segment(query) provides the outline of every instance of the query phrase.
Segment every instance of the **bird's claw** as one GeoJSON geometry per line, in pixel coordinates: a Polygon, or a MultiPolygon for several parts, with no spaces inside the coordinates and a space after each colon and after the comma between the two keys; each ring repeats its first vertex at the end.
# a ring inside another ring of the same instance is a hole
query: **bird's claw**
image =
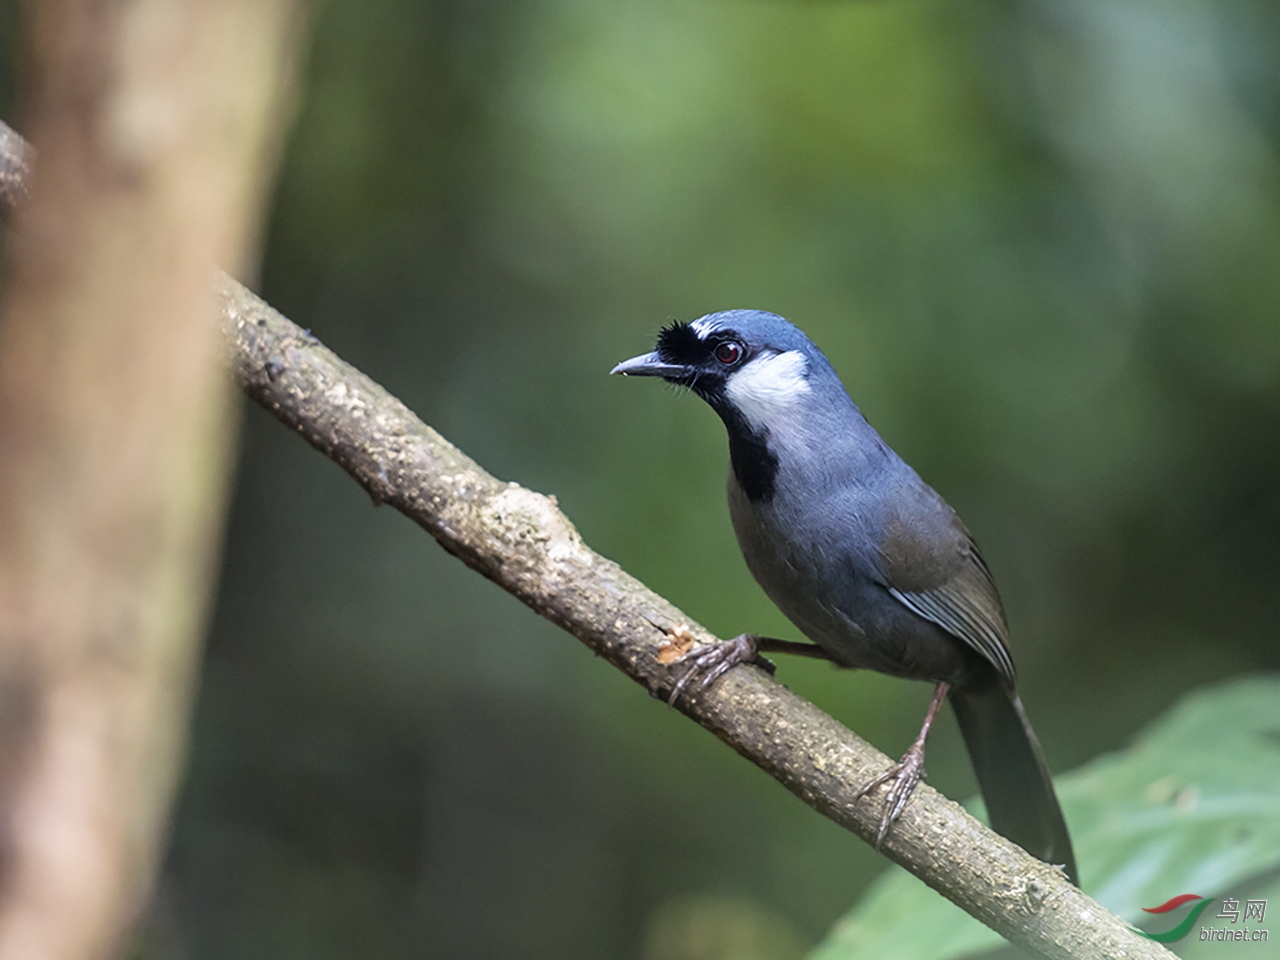
{"type": "Polygon", "coordinates": [[[674,706],[681,695],[692,683],[700,680],[699,688],[704,689],[740,663],[757,662],[772,674],[773,664],[760,656],[756,639],[747,633],[730,640],[718,642],[706,648],[696,649],[678,658],[673,664],[689,663],[689,667],[679,678],[667,700],[669,706],[674,706]]]}
{"type": "Polygon", "coordinates": [[[879,849],[889,829],[898,818],[919,782],[924,778],[924,750],[918,745],[913,745],[898,762],[860,788],[853,796],[856,801],[885,783],[892,783],[885,799],[885,806],[875,845],[879,849]]]}

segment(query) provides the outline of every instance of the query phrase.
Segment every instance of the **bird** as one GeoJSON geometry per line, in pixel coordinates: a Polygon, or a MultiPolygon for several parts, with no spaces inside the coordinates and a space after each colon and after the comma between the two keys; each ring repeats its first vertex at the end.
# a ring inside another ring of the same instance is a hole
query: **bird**
{"type": "Polygon", "coordinates": [[[692,650],[677,661],[686,664],[668,699],[673,703],[695,685],[708,686],[733,667],[769,652],[800,653],[831,660],[839,666],[934,683],[934,692],[919,735],[899,761],[857,790],[860,799],[888,785],[876,843],[879,847],[924,775],[925,740],[943,702],[950,700],[985,800],[992,829],[1044,861],[1058,865],[1078,885],[1078,873],[1069,833],[1041,747],[1018,695],[1006,616],[991,572],[958,514],[879,436],[855,404],[828,358],[799,328],[778,315],[760,310],[727,310],[663,327],[653,351],[616,364],[613,374],[659,378],[697,394],[718,414],[728,432],[729,466],[727,492],[730,517],[746,565],[764,592],[811,643],[745,635],[692,650]]]}

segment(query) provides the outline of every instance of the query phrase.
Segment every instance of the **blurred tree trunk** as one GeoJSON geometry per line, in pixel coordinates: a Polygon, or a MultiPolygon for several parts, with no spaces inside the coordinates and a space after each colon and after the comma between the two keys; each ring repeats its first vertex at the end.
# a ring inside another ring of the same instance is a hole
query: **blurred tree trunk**
{"type": "Polygon", "coordinates": [[[222,526],[235,418],[232,385],[226,374],[211,281],[216,264],[236,273],[251,262],[262,201],[272,173],[302,25],[299,0],[44,0],[27,5],[28,83],[23,123],[39,157],[29,195],[11,227],[0,316],[0,960],[68,960],[115,954],[148,893],[185,735],[190,687],[222,526]]]}

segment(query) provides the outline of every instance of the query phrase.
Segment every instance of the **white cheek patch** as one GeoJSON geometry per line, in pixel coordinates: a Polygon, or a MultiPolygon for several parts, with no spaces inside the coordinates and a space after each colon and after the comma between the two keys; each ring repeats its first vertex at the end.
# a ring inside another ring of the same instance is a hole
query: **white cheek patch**
{"type": "Polygon", "coordinates": [[[728,399],[755,428],[766,426],[772,417],[791,407],[801,398],[812,391],[806,377],[807,361],[801,353],[793,350],[777,354],[767,354],[758,357],[728,377],[725,389],[728,399]]]}

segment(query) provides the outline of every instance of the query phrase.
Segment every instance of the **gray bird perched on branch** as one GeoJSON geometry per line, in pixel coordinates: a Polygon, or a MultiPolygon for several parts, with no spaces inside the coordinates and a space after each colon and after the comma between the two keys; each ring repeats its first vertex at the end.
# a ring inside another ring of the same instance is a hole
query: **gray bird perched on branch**
{"type": "Polygon", "coordinates": [[[709,684],[737,664],[753,660],[762,652],[808,653],[850,668],[865,668],[900,677],[935,682],[935,692],[919,736],[899,762],[861,788],[860,796],[889,784],[878,839],[882,840],[922,777],[926,736],[943,701],[950,697],[995,830],[1042,859],[1063,866],[1073,882],[1078,878],[1071,842],[1041,749],[1017,694],[1005,615],[992,576],[970,535],[952,508],[905,463],[866,421],[824,354],[794,324],[767,312],[734,309],[663,329],[654,352],[619,363],[611,373],[657,377],[692,390],[715,410],[727,428],[731,466],[728,481],[729,512],[747,566],[771,600],[817,646],[745,635],[685,655],[686,668],[670,694],[673,703],[691,683],[709,684]]]}

